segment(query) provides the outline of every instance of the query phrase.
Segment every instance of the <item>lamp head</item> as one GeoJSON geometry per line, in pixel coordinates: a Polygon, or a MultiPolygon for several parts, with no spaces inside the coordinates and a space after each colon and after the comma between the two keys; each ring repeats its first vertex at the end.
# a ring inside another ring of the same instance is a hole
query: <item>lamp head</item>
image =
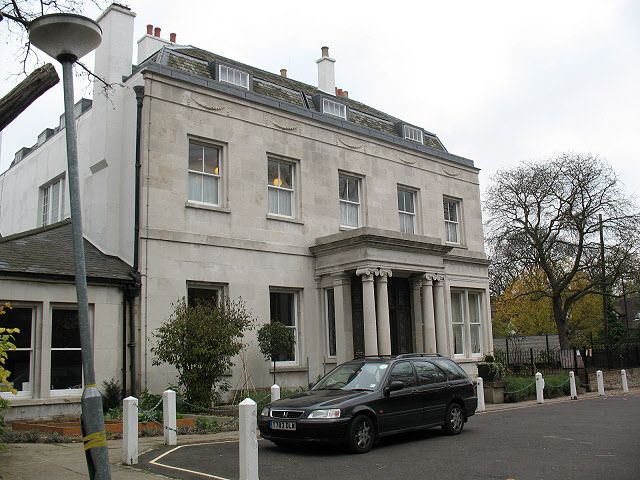
{"type": "Polygon", "coordinates": [[[102,31],[99,25],[91,19],[80,15],[59,13],[41,16],[32,21],[28,28],[30,43],[58,61],[69,60],[74,61],[81,58],[99,46],[102,38],[102,31]]]}

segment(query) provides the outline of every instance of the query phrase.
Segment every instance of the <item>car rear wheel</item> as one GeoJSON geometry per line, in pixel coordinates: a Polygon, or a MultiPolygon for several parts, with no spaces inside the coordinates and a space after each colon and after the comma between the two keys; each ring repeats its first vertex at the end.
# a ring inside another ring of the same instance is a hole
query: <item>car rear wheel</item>
{"type": "Polygon", "coordinates": [[[367,415],[358,415],[352,421],[349,428],[349,436],[347,440],[347,448],[353,453],[367,453],[372,447],[375,440],[375,428],[372,420],[367,415]]]}
{"type": "Polygon", "coordinates": [[[460,404],[456,403],[451,403],[448,408],[445,417],[443,428],[444,432],[449,435],[454,435],[458,434],[462,432],[464,426],[465,416],[464,412],[460,404]]]}

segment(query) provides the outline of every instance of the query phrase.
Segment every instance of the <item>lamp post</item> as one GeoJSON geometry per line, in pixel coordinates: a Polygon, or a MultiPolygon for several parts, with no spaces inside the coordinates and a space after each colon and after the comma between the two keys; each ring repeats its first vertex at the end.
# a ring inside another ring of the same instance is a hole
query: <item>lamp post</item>
{"type": "Polygon", "coordinates": [[[77,139],[74,109],[73,74],[73,63],[99,46],[102,36],[101,28],[92,19],[72,14],[53,14],[39,17],[30,23],[28,30],[30,43],[61,63],[63,72],[64,105],[70,204],[72,224],[75,273],[84,384],[81,403],[84,446],[90,478],[104,480],[111,479],[102,408],[102,399],[95,382],[92,341],[89,323],[86,272],[82,227],[81,206],[77,152],[77,139]]]}

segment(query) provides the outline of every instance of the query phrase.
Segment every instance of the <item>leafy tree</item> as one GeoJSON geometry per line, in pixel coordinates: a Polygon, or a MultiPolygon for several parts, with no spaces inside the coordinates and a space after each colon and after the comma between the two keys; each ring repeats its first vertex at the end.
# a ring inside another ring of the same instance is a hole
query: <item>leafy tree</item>
{"type": "Polygon", "coordinates": [[[233,301],[224,295],[218,305],[211,302],[199,302],[188,306],[184,297],[172,305],[172,312],[168,320],[154,333],[158,343],[151,349],[155,356],[153,364],[169,363],[178,370],[178,381],[188,402],[199,407],[209,408],[219,392],[228,390],[229,386],[222,378],[233,364],[232,358],[244,348],[243,338],[245,331],[253,325],[255,319],[246,311],[244,302],[240,299],[233,301]]]}
{"type": "MultiPolygon", "coordinates": [[[[10,373],[4,366],[8,357],[7,351],[11,350],[15,350],[16,346],[13,343],[14,338],[12,334],[19,333],[19,328],[12,328],[0,327],[0,392],[11,392],[15,395],[17,392],[8,380],[10,373]]],[[[0,316],[6,314],[6,309],[11,309],[11,305],[7,303],[0,305],[0,316]]]]}
{"type": "Polygon", "coordinates": [[[637,263],[640,234],[640,216],[634,202],[625,196],[616,175],[605,161],[591,155],[563,154],[546,162],[526,163],[512,169],[498,171],[487,191],[485,206],[489,217],[486,226],[487,240],[493,263],[490,271],[493,293],[500,294],[522,274],[532,274],[538,270],[544,274],[544,282],[527,292],[549,298],[553,317],[562,348],[569,348],[570,329],[569,316],[575,304],[587,295],[601,292],[600,226],[604,231],[606,286],[614,284],[623,274],[634,270],[637,263]]]}
{"type": "Polygon", "coordinates": [[[293,351],[295,344],[295,338],[293,330],[287,327],[279,321],[272,321],[259,328],[257,335],[260,350],[265,359],[273,362],[273,382],[276,383],[276,361],[281,358],[288,356],[293,351]]]}

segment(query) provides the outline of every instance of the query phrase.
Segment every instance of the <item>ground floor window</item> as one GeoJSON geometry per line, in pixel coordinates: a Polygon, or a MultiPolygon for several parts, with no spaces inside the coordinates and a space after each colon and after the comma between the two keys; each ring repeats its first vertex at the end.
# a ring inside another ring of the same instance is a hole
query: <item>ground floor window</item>
{"type": "Polygon", "coordinates": [[[335,314],[335,310],[334,289],[325,289],[326,303],[326,317],[327,339],[327,351],[329,357],[336,357],[336,335],[335,314]]]}
{"type": "Polygon", "coordinates": [[[35,309],[31,307],[15,307],[5,309],[5,314],[0,316],[0,326],[6,328],[17,328],[21,331],[13,335],[14,339],[12,343],[16,346],[16,349],[7,352],[7,358],[4,364],[4,368],[10,372],[9,381],[13,388],[20,394],[29,394],[32,389],[33,363],[33,345],[35,309]]]}
{"type": "Polygon", "coordinates": [[[295,344],[291,352],[277,358],[275,361],[293,364],[297,361],[297,350],[299,341],[298,334],[298,311],[299,295],[297,291],[290,291],[276,290],[272,289],[270,292],[270,322],[278,321],[294,331],[295,344]]]}
{"type": "Polygon", "coordinates": [[[452,323],[453,337],[453,353],[456,355],[469,356],[481,354],[482,350],[482,313],[482,293],[470,290],[451,289],[451,296],[452,323]],[[468,346],[464,346],[467,342],[467,334],[469,338],[468,346]]]}
{"type": "Polygon", "coordinates": [[[51,366],[50,387],[51,391],[62,391],[67,394],[71,390],[82,390],[82,360],[79,327],[78,309],[64,308],[52,308],[51,366]]]}
{"type": "Polygon", "coordinates": [[[187,304],[191,306],[200,303],[211,303],[214,305],[219,305],[224,292],[223,286],[219,284],[193,284],[187,283],[187,304]]]}

